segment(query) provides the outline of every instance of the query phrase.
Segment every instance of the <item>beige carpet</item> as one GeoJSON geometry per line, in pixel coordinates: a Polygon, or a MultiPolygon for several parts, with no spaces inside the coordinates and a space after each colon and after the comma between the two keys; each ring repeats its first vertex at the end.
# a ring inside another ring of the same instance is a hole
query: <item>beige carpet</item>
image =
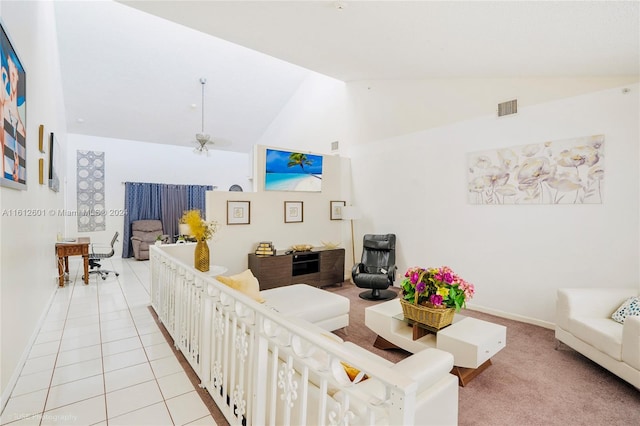
{"type": "MultiPolygon", "coordinates": [[[[640,391],[563,344],[559,350],[555,349],[554,331],[540,327],[476,312],[465,310],[462,314],[507,326],[507,347],[492,358],[493,365],[470,382],[467,386],[459,388],[459,424],[488,426],[559,425],[565,426],[582,425],[596,426],[603,425],[640,425],[640,391]]],[[[342,338],[353,342],[392,361],[396,361],[408,355],[402,351],[381,351],[372,347],[376,335],[364,326],[364,309],[374,303],[358,298],[362,290],[346,282],[342,287],[332,287],[326,289],[351,298],[349,333],[335,332],[342,338]]]]}
{"type": "MultiPolygon", "coordinates": [[[[556,350],[553,330],[543,328],[467,310],[463,314],[507,326],[507,346],[492,359],[493,365],[474,379],[465,387],[459,387],[459,425],[496,426],[500,425],[519,426],[532,425],[549,426],[554,425],[571,426],[578,425],[593,426],[640,425],[640,393],[632,386],[566,346],[556,350]]],[[[346,335],[341,329],[334,333],[395,363],[411,354],[401,350],[380,350],[372,347],[376,335],[364,325],[364,309],[376,303],[358,298],[358,294],[363,291],[346,281],[342,286],[327,287],[326,290],[340,294],[351,299],[350,323],[346,335]]],[[[182,355],[178,352],[178,356],[218,425],[228,424],[205,390],[199,388],[197,378],[182,355]]],[[[165,331],[165,336],[170,343],[171,337],[165,331]]]]}

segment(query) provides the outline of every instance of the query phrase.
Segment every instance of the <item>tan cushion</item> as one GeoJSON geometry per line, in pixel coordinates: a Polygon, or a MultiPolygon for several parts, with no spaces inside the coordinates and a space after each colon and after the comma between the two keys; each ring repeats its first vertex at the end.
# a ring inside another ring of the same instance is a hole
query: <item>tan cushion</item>
{"type": "Polygon", "coordinates": [[[264,303],[264,299],[260,296],[258,279],[252,274],[251,270],[247,269],[242,273],[227,277],[223,276],[217,276],[216,279],[226,285],[245,294],[260,303],[264,303]]]}

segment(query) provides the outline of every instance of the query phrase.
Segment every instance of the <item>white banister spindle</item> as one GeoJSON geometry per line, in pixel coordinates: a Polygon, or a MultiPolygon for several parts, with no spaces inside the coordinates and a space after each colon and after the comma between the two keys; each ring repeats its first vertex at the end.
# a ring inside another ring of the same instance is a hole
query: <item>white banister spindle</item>
{"type": "Polygon", "coordinates": [[[320,391],[318,405],[319,408],[318,413],[317,424],[322,425],[326,424],[327,399],[328,398],[327,391],[328,385],[326,377],[321,377],[320,384],[320,391]]]}
{"type": "MultiPolygon", "coordinates": [[[[208,296],[208,292],[203,291],[201,304],[202,308],[201,317],[201,325],[199,330],[200,338],[200,356],[199,360],[200,364],[200,378],[202,382],[202,386],[207,387],[211,386],[211,364],[208,360],[213,360],[214,356],[211,351],[212,347],[213,330],[212,307],[212,297],[208,296]],[[203,332],[203,330],[211,330],[212,332],[210,333],[203,332]]],[[[204,282],[204,288],[207,288],[207,284],[204,282]]]]}
{"type": "Polygon", "coordinates": [[[307,417],[307,408],[309,393],[309,368],[305,365],[302,370],[302,379],[301,381],[302,387],[300,391],[300,407],[299,411],[300,413],[299,418],[299,422],[300,426],[305,426],[309,423],[306,421],[307,417]]]}
{"type": "Polygon", "coordinates": [[[276,344],[271,348],[272,354],[271,364],[270,368],[268,384],[270,385],[268,389],[269,398],[269,402],[268,407],[270,407],[269,420],[269,425],[274,426],[276,423],[276,414],[278,405],[277,386],[277,377],[279,354],[278,346],[276,344]]]}
{"type": "MultiPolygon", "coordinates": [[[[251,398],[252,403],[250,406],[253,410],[248,422],[257,425],[263,425],[267,424],[266,417],[266,409],[269,396],[268,392],[259,393],[259,390],[268,390],[268,372],[269,342],[261,333],[257,332],[254,335],[256,340],[255,349],[252,354],[251,369],[252,367],[251,375],[254,379],[251,388],[252,389],[251,398]]],[[[262,330],[264,318],[261,315],[256,321],[256,330],[262,330]]],[[[268,423],[273,425],[273,422],[268,423]]]]}

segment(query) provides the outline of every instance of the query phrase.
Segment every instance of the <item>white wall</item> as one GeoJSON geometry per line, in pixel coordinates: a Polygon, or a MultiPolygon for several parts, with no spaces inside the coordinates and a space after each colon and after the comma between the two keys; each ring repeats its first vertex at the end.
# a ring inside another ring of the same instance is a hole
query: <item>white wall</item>
{"type": "MultiPolygon", "coordinates": [[[[212,150],[209,156],[194,153],[192,148],[106,138],[75,134],[69,134],[66,176],[67,193],[66,210],[75,211],[77,206],[76,177],[77,151],[81,150],[105,152],[105,209],[107,213],[106,231],[78,233],[77,216],[66,216],[66,235],[71,236],[81,235],[91,237],[93,241],[109,242],[116,231],[123,235],[123,220],[125,182],[138,182],[209,185],[218,186],[217,191],[227,191],[232,184],[239,184],[246,190],[251,190],[251,182],[247,179],[250,173],[249,154],[212,150]]],[[[116,247],[116,256],[121,255],[123,242],[121,238],[116,247]]]]}
{"type": "Polygon", "coordinates": [[[37,331],[40,322],[57,285],[57,269],[54,251],[57,230],[62,228],[62,218],[50,213],[51,209],[56,210],[62,206],[63,192],[55,193],[38,183],[38,158],[45,158],[45,173],[48,168],[48,145],[44,154],[38,152],[38,129],[40,124],[44,125],[46,134],[55,130],[63,151],[66,143],[66,132],[60,72],[58,60],[53,4],[49,2],[11,2],[1,1],[0,6],[2,22],[26,71],[27,79],[27,190],[23,191],[0,187],[0,265],[0,292],[1,296],[0,309],[1,338],[0,343],[0,409],[4,406],[37,331]],[[27,216],[29,211],[38,216],[27,216]]]}
{"type": "Polygon", "coordinates": [[[554,321],[555,294],[558,287],[639,287],[639,265],[639,98],[640,86],[636,83],[629,94],[622,94],[621,87],[522,108],[516,116],[500,118],[489,116],[407,135],[354,146],[351,152],[355,203],[365,211],[365,217],[355,225],[359,236],[367,232],[395,232],[398,237],[398,262],[400,277],[406,268],[415,265],[432,266],[447,265],[476,286],[477,292],[472,304],[482,309],[548,325],[554,321]],[[603,205],[508,205],[492,206],[467,204],[465,155],[470,152],[585,136],[605,134],[606,173],[603,205]]]}
{"type": "Polygon", "coordinates": [[[462,78],[418,80],[395,80],[350,82],[347,86],[349,97],[349,113],[353,127],[350,131],[353,136],[349,139],[354,143],[364,143],[412,133],[431,128],[444,126],[494,113],[498,103],[517,98],[519,107],[528,107],[542,103],[629,84],[637,83],[640,79],[636,76],[602,77],[528,78],[462,78]]]}
{"type": "Polygon", "coordinates": [[[310,72],[299,88],[259,140],[257,145],[268,145],[305,151],[312,151],[325,154],[337,153],[331,151],[331,142],[338,141],[343,145],[348,142],[349,138],[347,92],[345,83],[316,73],[310,72]]]}
{"type": "MultiPolygon", "coordinates": [[[[285,250],[296,244],[309,244],[320,247],[323,242],[339,242],[343,248],[348,248],[351,242],[343,240],[343,230],[348,224],[344,221],[330,220],[330,200],[343,200],[342,184],[344,169],[348,170],[348,159],[335,156],[323,156],[323,173],[322,192],[263,191],[263,178],[266,147],[260,145],[256,151],[256,163],[262,165],[261,170],[257,177],[259,191],[247,193],[211,191],[207,193],[207,219],[217,221],[223,225],[210,244],[212,263],[227,267],[230,275],[241,272],[248,267],[247,254],[254,252],[260,241],[271,241],[277,250],[285,250]],[[250,201],[250,225],[227,225],[227,200],[250,201]],[[303,201],[303,223],[284,223],[284,201],[303,201]]],[[[350,250],[345,255],[350,259],[350,250]]]]}

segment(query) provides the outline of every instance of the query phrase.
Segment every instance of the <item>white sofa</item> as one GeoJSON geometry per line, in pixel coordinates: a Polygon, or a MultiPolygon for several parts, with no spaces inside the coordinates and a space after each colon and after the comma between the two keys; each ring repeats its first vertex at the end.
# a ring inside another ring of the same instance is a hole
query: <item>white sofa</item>
{"type": "Polygon", "coordinates": [[[427,349],[394,364],[327,331],[323,323],[314,324],[281,308],[276,311],[269,300],[269,290],[259,293],[266,301],[262,303],[221,283],[209,274],[198,271],[184,261],[190,259],[189,246],[164,245],[151,247],[151,294],[152,306],[182,352],[230,424],[261,425],[301,424],[398,425],[428,424],[439,425],[456,425],[458,416],[458,379],[450,374],[453,364],[453,355],[436,349],[427,349]],[[362,372],[352,382],[345,373],[343,362],[362,372]],[[369,378],[360,381],[364,373],[369,378]]]}
{"type": "Polygon", "coordinates": [[[640,389],[640,316],[628,316],[623,325],[611,319],[612,315],[627,298],[638,295],[638,290],[634,289],[608,288],[562,288],[557,293],[555,338],[562,342],[636,387],[640,389]]]}

